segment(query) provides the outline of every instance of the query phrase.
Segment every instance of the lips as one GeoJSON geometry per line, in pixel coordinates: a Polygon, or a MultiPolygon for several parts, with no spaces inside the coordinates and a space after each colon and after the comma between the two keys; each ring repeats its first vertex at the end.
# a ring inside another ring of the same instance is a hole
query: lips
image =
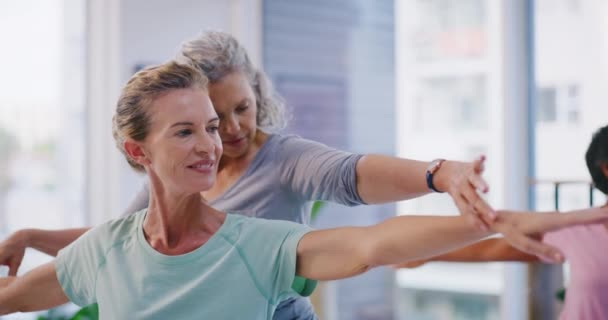
{"type": "Polygon", "coordinates": [[[243,137],[241,138],[234,139],[222,141],[224,145],[237,145],[246,139],[243,137]]]}
{"type": "Polygon", "coordinates": [[[215,164],[215,161],[211,159],[204,159],[187,166],[189,168],[195,170],[199,172],[208,172],[212,170],[215,164]]]}

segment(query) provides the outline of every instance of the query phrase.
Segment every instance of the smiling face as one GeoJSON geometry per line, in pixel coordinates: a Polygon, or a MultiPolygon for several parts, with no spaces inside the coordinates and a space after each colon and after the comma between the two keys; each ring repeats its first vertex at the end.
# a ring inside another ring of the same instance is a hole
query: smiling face
{"type": "Polygon", "coordinates": [[[207,190],[211,188],[215,182],[218,164],[222,153],[222,146],[219,134],[219,119],[205,90],[198,88],[172,90],[154,100],[147,112],[150,118],[150,127],[149,134],[143,142],[138,143],[145,155],[145,161],[140,161],[146,168],[148,174],[157,176],[166,187],[177,192],[193,193],[207,190]]]}
{"type": "Polygon", "coordinates": [[[257,108],[255,95],[251,86],[246,76],[240,72],[232,72],[209,86],[209,93],[215,109],[220,119],[220,134],[224,149],[224,157],[236,159],[248,155],[252,150],[257,130],[257,108]]]}

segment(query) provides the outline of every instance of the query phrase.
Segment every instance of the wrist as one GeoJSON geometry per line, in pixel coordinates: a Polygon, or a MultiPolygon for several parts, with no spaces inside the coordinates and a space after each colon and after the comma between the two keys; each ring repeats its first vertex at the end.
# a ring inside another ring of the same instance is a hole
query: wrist
{"type": "MultiPolygon", "coordinates": [[[[432,191],[441,192],[445,192],[448,190],[452,167],[453,167],[454,161],[451,161],[439,159],[430,163],[427,169],[427,175],[434,162],[440,160],[441,162],[434,172],[432,172],[431,182],[435,190],[431,189],[432,191]]],[[[427,186],[431,184],[427,182],[427,186]]]]}
{"type": "Polygon", "coordinates": [[[20,246],[25,247],[30,247],[31,245],[32,239],[33,237],[32,232],[33,234],[33,229],[22,229],[15,232],[12,237],[16,243],[20,246]]]}

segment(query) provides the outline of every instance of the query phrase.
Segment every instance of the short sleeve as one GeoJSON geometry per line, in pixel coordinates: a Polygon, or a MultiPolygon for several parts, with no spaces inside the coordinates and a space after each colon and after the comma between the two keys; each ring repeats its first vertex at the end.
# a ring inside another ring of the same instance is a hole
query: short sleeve
{"type": "Polygon", "coordinates": [[[256,280],[262,292],[271,303],[277,303],[289,297],[301,295],[306,296],[311,294],[316,285],[315,281],[296,276],[296,269],[297,247],[299,242],[306,233],[313,231],[310,227],[292,222],[260,219],[251,219],[246,228],[247,232],[243,234],[241,246],[251,273],[256,280]]]}
{"type": "Polygon", "coordinates": [[[57,277],[62,288],[67,297],[74,303],[80,306],[88,305],[96,302],[96,296],[95,292],[97,271],[103,262],[103,250],[101,244],[100,234],[103,233],[102,229],[106,226],[103,225],[90,230],[80,237],[70,245],[59,251],[55,263],[57,277]]]}
{"type": "Polygon", "coordinates": [[[332,148],[320,143],[300,138],[296,136],[285,136],[279,144],[275,154],[277,165],[281,170],[281,183],[296,194],[306,200],[319,200],[330,201],[351,206],[365,204],[357,192],[356,165],[362,155],[349,153],[332,148]]]}

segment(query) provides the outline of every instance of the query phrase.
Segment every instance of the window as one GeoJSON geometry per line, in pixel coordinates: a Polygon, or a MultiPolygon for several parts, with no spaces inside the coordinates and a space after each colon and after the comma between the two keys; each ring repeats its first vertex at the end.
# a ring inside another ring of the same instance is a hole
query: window
{"type": "Polygon", "coordinates": [[[574,125],[579,123],[580,101],[579,86],[575,84],[555,87],[538,88],[537,93],[537,121],[541,123],[553,123],[570,124],[574,125]]]}
{"type": "MultiPolygon", "coordinates": [[[[488,39],[499,37],[499,32],[491,27],[495,25],[494,14],[499,7],[497,3],[477,0],[457,1],[445,1],[407,0],[397,2],[396,21],[400,22],[396,28],[397,62],[397,87],[398,147],[403,157],[429,160],[438,157],[447,157],[453,159],[472,159],[480,154],[485,154],[491,159],[500,158],[500,125],[493,125],[501,113],[501,102],[491,97],[499,84],[495,76],[501,68],[492,55],[496,50],[488,39]]],[[[397,271],[397,319],[496,319],[500,313],[499,304],[504,284],[501,264],[479,264],[433,263],[415,269],[397,271]]],[[[425,197],[400,203],[398,212],[457,214],[457,210],[448,196],[430,195],[425,197]]],[[[492,203],[500,203],[501,185],[501,173],[495,162],[490,162],[486,172],[492,186],[492,203]]]]}
{"type": "MultiPolygon", "coordinates": [[[[4,238],[13,231],[24,228],[43,228],[50,229],[82,226],[84,222],[83,210],[84,204],[85,162],[84,105],[85,89],[84,85],[85,51],[84,0],[49,1],[43,0],[27,0],[23,1],[5,1],[0,3],[0,36],[3,40],[3,48],[0,52],[0,65],[3,75],[0,79],[0,141],[0,237],[4,238]]],[[[32,251],[28,251],[20,269],[20,274],[49,260],[48,256],[32,251]]],[[[18,319],[28,319],[27,315],[20,314],[18,319]]]]}
{"type": "Polygon", "coordinates": [[[537,97],[538,97],[537,104],[537,111],[538,109],[537,120],[540,122],[546,122],[548,123],[555,122],[557,118],[556,93],[555,88],[542,88],[538,90],[537,97]]]}

